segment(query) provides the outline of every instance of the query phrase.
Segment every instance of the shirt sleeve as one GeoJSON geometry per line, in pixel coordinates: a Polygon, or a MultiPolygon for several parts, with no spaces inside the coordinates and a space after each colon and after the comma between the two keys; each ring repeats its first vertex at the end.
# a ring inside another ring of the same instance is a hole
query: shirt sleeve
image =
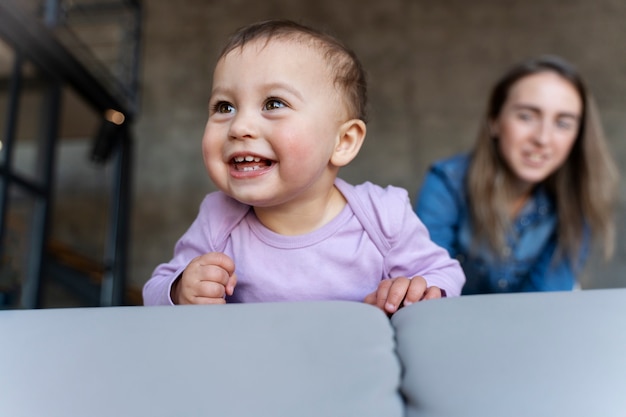
{"type": "Polygon", "coordinates": [[[430,239],[429,232],[413,210],[408,194],[404,189],[392,186],[384,188],[367,183],[352,188],[343,186],[339,189],[346,195],[355,213],[375,242],[384,259],[384,278],[423,276],[429,286],[436,286],[444,290],[448,297],[459,296],[465,281],[465,275],[458,261],[450,257],[447,251],[430,239]]]}
{"type": "Polygon", "coordinates": [[[183,272],[189,263],[196,257],[211,251],[211,246],[204,231],[206,229],[203,225],[204,222],[200,214],[194,221],[190,227],[175,245],[173,258],[169,262],[158,265],[150,278],[143,287],[143,297],[144,305],[174,305],[170,295],[171,288],[174,282],[183,272]]]}
{"type": "Polygon", "coordinates": [[[430,238],[438,245],[446,249],[451,257],[456,257],[458,250],[458,236],[460,217],[459,201],[455,191],[449,181],[447,181],[443,173],[432,168],[427,174],[421,189],[418,194],[414,208],[415,212],[426,227],[430,234],[430,238]]]}
{"type": "Polygon", "coordinates": [[[143,287],[143,295],[144,305],[173,305],[170,295],[171,286],[193,259],[201,255],[212,252],[223,252],[226,240],[230,232],[246,215],[249,210],[249,206],[242,204],[220,192],[214,192],[206,195],[200,205],[198,215],[190,227],[175,245],[173,258],[169,262],[158,265],[151,277],[143,287]]]}
{"type": "Polygon", "coordinates": [[[452,258],[445,249],[431,240],[428,230],[412,209],[410,203],[407,198],[402,221],[402,225],[393,239],[390,251],[387,257],[387,261],[390,266],[389,271],[390,277],[403,276],[410,278],[414,276],[422,276],[427,282],[429,286],[436,286],[444,290],[448,297],[459,296],[466,279],[463,271],[458,261],[452,258]]]}

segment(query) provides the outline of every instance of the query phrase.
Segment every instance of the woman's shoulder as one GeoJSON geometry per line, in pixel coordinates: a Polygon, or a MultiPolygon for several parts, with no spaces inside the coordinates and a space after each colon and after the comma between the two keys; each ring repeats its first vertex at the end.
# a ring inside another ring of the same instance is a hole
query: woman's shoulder
{"type": "Polygon", "coordinates": [[[464,188],[465,180],[468,170],[471,158],[470,153],[461,153],[453,156],[438,160],[431,164],[428,175],[433,175],[442,178],[440,179],[453,188],[458,189],[464,188]]]}
{"type": "Polygon", "coordinates": [[[460,153],[452,156],[437,160],[433,163],[430,168],[432,171],[436,171],[444,173],[450,176],[464,176],[469,166],[471,157],[469,153],[460,153]]]}

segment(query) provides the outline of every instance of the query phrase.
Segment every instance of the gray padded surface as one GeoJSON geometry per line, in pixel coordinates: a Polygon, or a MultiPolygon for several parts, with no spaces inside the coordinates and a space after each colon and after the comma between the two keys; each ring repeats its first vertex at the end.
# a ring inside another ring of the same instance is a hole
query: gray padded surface
{"type": "Polygon", "coordinates": [[[403,408],[398,389],[400,370],[394,351],[394,340],[389,320],[380,310],[364,304],[344,302],[312,302],[176,307],[123,307],[45,310],[0,311],[0,402],[2,415],[15,417],[184,416],[326,417],[331,416],[403,416],[403,408]]]}
{"type": "Polygon", "coordinates": [[[460,298],[423,302],[404,309],[391,318],[397,333],[398,351],[405,369],[402,388],[408,402],[408,417],[514,417],[547,416],[588,417],[592,416],[613,417],[626,417],[626,289],[550,293],[465,296],[460,298]]]}

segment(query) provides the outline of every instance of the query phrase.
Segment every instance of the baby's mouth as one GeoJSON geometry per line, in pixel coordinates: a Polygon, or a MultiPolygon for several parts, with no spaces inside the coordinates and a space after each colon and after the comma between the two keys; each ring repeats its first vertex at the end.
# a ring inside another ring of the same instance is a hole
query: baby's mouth
{"type": "Polygon", "coordinates": [[[231,162],[237,171],[253,171],[263,169],[272,165],[273,161],[266,159],[254,156],[238,156],[233,158],[231,162]]]}

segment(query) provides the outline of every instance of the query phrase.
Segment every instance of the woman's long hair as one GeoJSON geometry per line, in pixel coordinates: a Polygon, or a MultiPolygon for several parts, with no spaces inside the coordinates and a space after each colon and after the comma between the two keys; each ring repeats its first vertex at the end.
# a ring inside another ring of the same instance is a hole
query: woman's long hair
{"type": "Polygon", "coordinates": [[[602,244],[607,259],[612,255],[614,248],[613,212],[616,196],[618,172],[607,145],[596,106],[581,77],[571,64],[555,56],[544,56],[518,64],[506,73],[494,87],[490,96],[485,116],[477,139],[468,173],[468,195],[475,237],[480,242],[487,242],[497,255],[504,246],[506,233],[511,229],[511,217],[508,209],[509,193],[515,178],[500,155],[497,146],[497,139],[491,134],[491,124],[498,118],[513,85],[523,77],[542,72],[554,72],[574,86],[582,100],[582,116],[575,142],[565,162],[543,182],[548,193],[555,199],[558,219],[558,254],[568,256],[574,261],[579,252],[584,238],[585,228],[589,227],[592,237],[602,244]]]}

